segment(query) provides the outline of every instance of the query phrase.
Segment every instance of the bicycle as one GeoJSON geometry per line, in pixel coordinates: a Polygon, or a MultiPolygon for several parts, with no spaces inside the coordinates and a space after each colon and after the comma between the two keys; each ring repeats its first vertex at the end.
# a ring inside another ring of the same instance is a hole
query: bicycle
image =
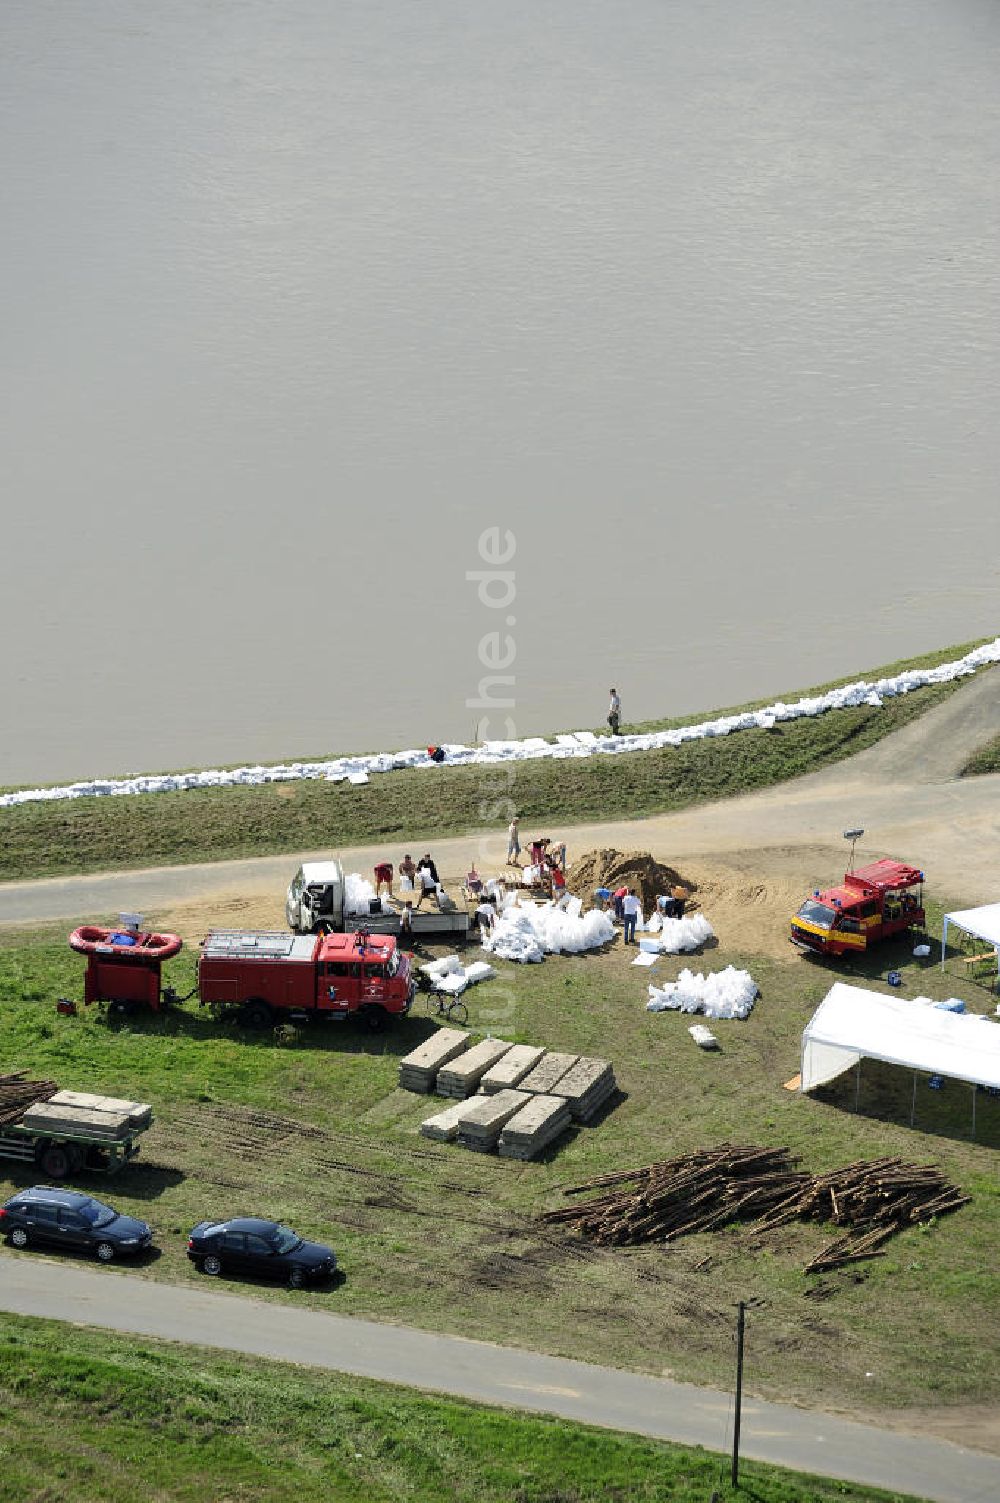
{"type": "Polygon", "coordinates": [[[437,991],[430,991],[425,995],[424,1004],[426,1013],[430,1016],[464,1025],[468,1018],[468,1008],[460,997],[437,991]]]}

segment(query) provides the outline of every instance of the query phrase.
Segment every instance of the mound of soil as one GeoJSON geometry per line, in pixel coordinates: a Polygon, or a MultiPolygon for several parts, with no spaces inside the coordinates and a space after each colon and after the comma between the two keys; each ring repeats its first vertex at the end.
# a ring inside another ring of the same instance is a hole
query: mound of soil
{"type": "Polygon", "coordinates": [[[634,888],[641,901],[644,915],[654,911],[657,896],[668,894],[675,888],[683,888],[689,895],[694,889],[694,884],[668,865],[654,859],[651,853],[642,851],[619,851],[610,847],[586,853],[567,870],[567,884],[570,890],[587,899],[600,887],[615,889],[622,886],[634,888]]]}

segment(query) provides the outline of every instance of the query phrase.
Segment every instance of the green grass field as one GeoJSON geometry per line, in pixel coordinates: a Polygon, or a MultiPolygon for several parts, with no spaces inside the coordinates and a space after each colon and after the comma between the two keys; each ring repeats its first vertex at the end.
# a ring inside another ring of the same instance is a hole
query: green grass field
{"type": "MultiPolygon", "coordinates": [[[[106,869],[220,860],[325,847],[343,848],[384,839],[413,843],[507,822],[510,768],[443,768],[377,776],[366,786],[306,782],[31,804],[0,810],[0,881],[106,869]]],[[[947,697],[961,681],[922,689],[878,708],[862,707],[666,750],[576,761],[545,761],[516,763],[516,803],[523,820],[558,824],[649,815],[772,785],[844,758],[886,736],[947,697]]],[[[836,683],[875,678],[960,657],[976,643],[969,643],[855,675],[836,683]]],[[[788,701],[835,686],[825,685],[784,695],[788,701]]],[[[708,717],[648,724],[637,729],[662,728],[708,717]]]]}
{"type": "Polygon", "coordinates": [[[1000,737],[997,737],[981,749],[970,759],[962,770],[962,776],[969,776],[994,773],[1000,771],[1000,737]]]}
{"type": "MultiPolygon", "coordinates": [[[[748,965],[763,993],[747,1022],[716,1025],[723,1049],[709,1056],[692,1045],[684,1016],[645,1013],[647,973],[633,970],[618,941],[606,955],[548,958],[542,966],[503,966],[501,977],[468,993],[471,1027],[502,1037],[612,1057],[624,1097],[600,1124],[576,1130],[541,1163],[520,1164],[428,1142],[417,1131],[434,1102],[396,1089],[398,1060],[432,1025],[416,1016],[376,1041],[357,1031],[305,1027],[288,1048],[214,1020],[191,1003],[175,1014],[109,1023],[94,1012],[72,1019],[55,1015],[55,997],[81,995],[82,967],[60,931],[5,934],[0,942],[0,1072],[24,1067],[69,1087],[151,1100],[157,1116],[139,1159],[115,1181],[90,1180],[90,1188],[155,1224],[161,1253],[142,1270],[149,1279],[198,1280],[184,1254],[185,1233],[201,1217],[263,1211],[335,1246],[347,1278],[338,1289],[294,1295],[261,1285],[260,1295],[726,1386],[731,1378],[733,1303],[752,1300],[748,1360],[750,1391],[851,1411],[970,1401],[987,1391],[1000,1361],[1000,1331],[980,1317],[1000,1299],[994,1253],[999,1193],[1000,1100],[979,1096],[978,1141],[969,1141],[971,1091],[952,1081],[938,1094],[919,1084],[916,1130],[909,1128],[911,1077],[886,1067],[866,1066],[856,1115],[853,1076],[811,1100],[782,1089],[798,1068],[801,1028],[835,975],[877,976],[894,964],[905,972],[904,994],[963,995],[985,1013],[993,1000],[964,976],[913,960],[910,944],[882,947],[860,971],[832,970],[790,953],[787,960],[731,951],[723,942],[694,966],[748,965]],[[746,1228],[686,1239],[669,1248],[599,1249],[537,1221],[568,1183],[727,1139],[789,1146],[813,1171],[883,1154],[938,1163],[974,1200],[956,1214],[892,1240],[885,1257],[815,1281],[801,1269],[833,1233],[795,1224],[765,1238],[746,1228]]],[[[0,1196],[38,1177],[32,1167],[0,1162],[0,1196]]],[[[191,963],[182,955],[166,970],[186,990],[191,963]]],[[[657,980],[676,975],[684,960],[664,959],[652,974],[657,980]]]]}
{"type": "Polygon", "coordinates": [[[26,1503],[142,1503],[151,1499],[198,1503],[348,1503],[521,1503],[701,1503],[744,1498],[750,1503],[906,1503],[904,1496],[815,1478],[743,1461],[739,1493],[730,1489],[726,1458],[550,1419],[503,1412],[300,1368],[74,1329],[44,1321],[0,1318],[0,1496],[26,1503]]]}

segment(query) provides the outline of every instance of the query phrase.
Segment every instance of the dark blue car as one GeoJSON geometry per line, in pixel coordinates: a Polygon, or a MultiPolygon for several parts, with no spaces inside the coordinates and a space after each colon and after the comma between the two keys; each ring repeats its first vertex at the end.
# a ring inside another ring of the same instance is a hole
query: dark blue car
{"type": "Polygon", "coordinates": [[[331,1278],[336,1269],[336,1258],[331,1249],[323,1245],[305,1241],[287,1227],[275,1222],[256,1218],[237,1218],[224,1221],[202,1221],[191,1230],[187,1247],[188,1257],[207,1275],[218,1276],[221,1272],[244,1273],[259,1277],[283,1279],[293,1288],[301,1288],[305,1283],[331,1278]]]}
{"type": "Polygon", "coordinates": [[[0,1209],[0,1231],[15,1247],[25,1248],[36,1244],[94,1253],[99,1260],[106,1263],[119,1256],[134,1256],[149,1247],[153,1234],[149,1224],[118,1212],[92,1197],[62,1188],[37,1186],[17,1192],[0,1209]]]}

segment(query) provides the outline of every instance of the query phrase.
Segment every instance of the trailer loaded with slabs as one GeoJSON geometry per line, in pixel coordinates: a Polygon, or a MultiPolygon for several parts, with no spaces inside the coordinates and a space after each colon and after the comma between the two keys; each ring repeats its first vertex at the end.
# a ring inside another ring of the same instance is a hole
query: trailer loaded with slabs
{"type": "Polygon", "coordinates": [[[116,1173],[139,1153],[138,1139],[152,1124],[152,1108],[146,1103],[58,1089],[53,1082],[26,1080],[23,1074],[0,1077],[0,1158],[36,1164],[49,1180],[61,1180],[80,1171],[116,1173]]]}

